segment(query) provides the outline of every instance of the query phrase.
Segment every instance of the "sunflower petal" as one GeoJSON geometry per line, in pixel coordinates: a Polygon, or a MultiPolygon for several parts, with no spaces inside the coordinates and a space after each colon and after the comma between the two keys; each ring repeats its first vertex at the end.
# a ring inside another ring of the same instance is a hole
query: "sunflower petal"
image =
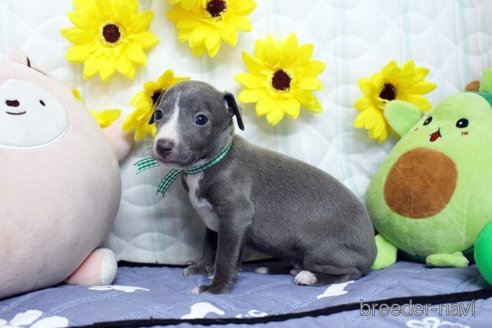
{"type": "Polygon", "coordinates": [[[374,139],[380,139],[384,134],[385,136],[386,125],[386,121],[384,120],[385,119],[381,117],[377,119],[374,125],[372,131],[371,129],[371,134],[374,139]]]}
{"type": "Polygon", "coordinates": [[[316,113],[320,113],[323,112],[322,104],[320,102],[317,98],[313,96],[310,102],[308,103],[303,104],[305,108],[309,111],[316,113]]]}
{"type": "Polygon", "coordinates": [[[298,40],[296,34],[292,33],[290,34],[289,34],[285,40],[285,41],[282,46],[282,51],[295,50],[297,50],[298,46],[298,40]]]}
{"type": "Polygon", "coordinates": [[[318,60],[312,60],[305,66],[303,74],[306,76],[317,76],[324,71],[324,70],[326,66],[324,63],[318,60]]]}
{"type": "Polygon", "coordinates": [[[256,3],[254,1],[248,0],[235,0],[234,3],[234,8],[235,12],[239,14],[246,15],[250,14],[256,7],[256,3]]]}
{"type": "Polygon", "coordinates": [[[135,130],[136,126],[137,128],[136,111],[135,111],[131,113],[125,118],[125,119],[122,125],[122,128],[124,132],[129,132],[135,130]]]}
{"type": "Polygon", "coordinates": [[[152,33],[147,31],[148,32],[143,32],[138,34],[134,39],[134,41],[139,43],[144,49],[149,48],[157,44],[158,40],[156,36],[152,33]]]}
{"type": "Polygon", "coordinates": [[[73,0],[74,8],[78,11],[86,11],[90,12],[96,10],[95,4],[93,0],[73,0]]]}
{"type": "Polygon", "coordinates": [[[364,124],[366,112],[364,111],[362,112],[361,112],[357,115],[355,120],[354,121],[354,127],[357,128],[364,128],[364,124]]]}
{"type": "Polygon", "coordinates": [[[243,32],[248,32],[252,30],[252,28],[250,20],[248,18],[243,16],[244,17],[239,16],[234,20],[234,24],[238,30],[245,31],[243,32]]]}
{"type": "Polygon", "coordinates": [[[105,81],[109,79],[114,73],[116,70],[114,62],[107,58],[103,58],[105,59],[100,60],[98,64],[99,75],[100,75],[101,80],[105,81]]]}
{"type": "Polygon", "coordinates": [[[404,100],[409,102],[415,105],[421,109],[419,110],[425,111],[429,110],[432,106],[428,99],[421,95],[408,95],[404,100]]]}
{"type": "Polygon", "coordinates": [[[67,39],[71,42],[77,44],[81,44],[91,42],[94,38],[94,34],[89,31],[77,28],[66,28],[68,29],[64,29],[60,30],[60,33],[67,39]]]}
{"type": "Polygon", "coordinates": [[[285,115],[284,111],[283,111],[280,109],[276,108],[268,113],[266,116],[267,121],[272,125],[274,126],[278,124],[282,119],[285,115]]]}
{"type": "Polygon", "coordinates": [[[374,96],[373,86],[372,79],[370,78],[362,78],[357,81],[358,84],[360,89],[365,96],[369,97],[374,96]]]}
{"type": "Polygon", "coordinates": [[[366,108],[370,106],[370,102],[368,98],[364,96],[359,98],[355,101],[354,106],[357,110],[362,111],[366,109],[366,108]]]}
{"type": "Polygon", "coordinates": [[[260,86],[261,84],[259,80],[255,75],[248,73],[240,73],[235,77],[235,81],[247,88],[256,88],[260,86]]]}
{"type": "Polygon", "coordinates": [[[299,64],[304,66],[305,65],[308,63],[312,55],[314,50],[314,46],[311,44],[305,44],[298,49],[299,63],[299,64]]]}
{"type": "Polygon", "coordinates": [[[322,89],[322,83],[318,80],[314,78],[304,78],[299,82],[299,86],[301,89],[308,90],[318,90],[322,89]]]}
{"type": "Polygon", "coordinates": [[[98,60],[97,60],[95,55],[91,55],[85,60],[83,70],[83,78],[86,79],[94,75],[98,72],[98,60]]]}
{"type": "Polygon", "coordinates": [[[238,98],[238,100],[243,103],[254,103],[259,101],[263,98],[265,94],[262,91],[258,90],[243,90],[239,93],[238,98]]]}
{"type": "Polygon", "coordinates": [[[382,116],[378,115],[379,111],[377,109],[373,108],[369,108],[366,112],[364,124],[364,128],[368,129],[372,129],[377,123],[378,120],[382,118],[382,116]]]}
{"type": "Polygon", "coordinates": [[[129,24],[130,32],[135,33],[139,33],[147,30],[149,27],[152,21],[153,17],[153,12],[147,11],[145,12],[141,12],[137,14],[133,15],[133,16],[129,24]]]}
{"type": "Polygon", "coordinates": [[[210,57],[210,58],[214,58],[215,56],[218,52],[221,46],[221,44],[222,43],[218,42],[215,47],[207,50],[207,52],[210,57]]]}
{"type": "Polygon", "coordinates": [[[257,58],[250,55],[246,53],[243,53],[243,60],[246,66],[251,73],[256,75],[260,73],[265,67],[262,61],[257,58]]]}
{"type": "Polygon", "coordinates": [[[297,119],[300,113],[301,107],[300,103],[291,97],[290,99],[288,99],[282,103],[282,107],[286,114],[290,116],[293,119],[297,119]]]}
{"type": "Polygon", "coordinates": [[[81,45],[75,45],[70,48],[66,53],[66,57],[69,62],[75,63],[79,63],[85,61],[93,52],[93,46],[90,44],[85,44],[81,45]]]}
{"type": "Polygon", "coordinates": [[[228,27],[224,27],[221,31],[221,36],[224,41],[225,42],[233,46],[235,46],[237,42],[238,36],[236,29],[232,26],[226,26],[228,27]]]}
{"type": "Polygon", "coordinates": [[[195,28],[191,33],[191,37],[189,41],[190,42],[190,46],[196,46],[202,44],[209,34],[209,30],[206,28],[195,28]]]}
{"type": "Polygon", "coordinates": [[[98,8],[100,12],[113,12],[113,4],[111,0],[95,0],[95,3],[98,8]]]}
{"type": "Polygon", "coordinates": [[[436,88],[436,84],[430,82],[424,81],[421,82],[411,86],[406,90],[408,93],[419,94],[425,94],[435,89],[436,88]]]}
{"type": "Polygon", "coordinates": [[[146,64],[147,59],[145,54],[142,49],[141,46],[136,43],[131,43],[127,45],[125,53],[127,54],[129,60],[138,64],[146,64]]]}
{"type": "Polygon", "coordinates": [[[401,70],[404,75],[412,74],[415,70],[415,61],[411,60],[409,60],[402,66],[401,70]]]}
{"type": "Polygon", "coordinates": [[[205,41],[205,46],[207,50],[209,52],[216,48],[220,43],[220,36],[219,32],[215,31],[208,36],[205,41]]]}
{"type": "Polygon", "coordinates": [[[273,100],[269,98],[263,98],[257,103],[256,108],[256,113],[258,117],[264,116],[265,115],[270,112],[276,108],[276,101],[273,100]]]}
{"type": "Polygon", "coordinates": [[[126,56],[121,56],[117,59],[116,63],[116,67],[117,71],[121,73],[126,76],[127,76],[132,73],[131,72],[133,64],[132,63],[126,56]]]}
{"type": "Polygon", "coordinates": [[[89,29],[92,27],[93,29],[93,22],[94,18],[86,12],[70,12],[66,14],[68,15],[67,16],[72,23],[76,26],[80,28],[85,28],[89,29]]]}
{"type": "Polygon", "coordinates": [[[199,57],[205,53],[206,51],[206,49],[204,45],[200,45],[198,46],[192,47],[192,53],[195,57],[199,57]]]}
{"type": "Polygon", "coordinates": [[[381,74],[382,74],[386,76],[391,76],[396,72],[398,71],[398,65],[396,61],[394,60],[390,62],[381,70],[381,74]]]}

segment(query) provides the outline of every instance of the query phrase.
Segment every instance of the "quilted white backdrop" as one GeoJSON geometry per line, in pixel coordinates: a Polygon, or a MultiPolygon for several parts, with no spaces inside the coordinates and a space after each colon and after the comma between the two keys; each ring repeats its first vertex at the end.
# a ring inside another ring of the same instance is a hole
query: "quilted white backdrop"
{"type": "MultiPolygon", "coordinates": [[[[492,23],[489,18],[492,11],[492,0],[428,0],[424,1],[396,0],[257,0],[257,7],[251,16],[253,32],[240,34],[237,47],[224,46],[213,61],[205,56],[199,59],[193,57],[188,46],[177,42],[175,27],[164,15],[169,7],[166,1],[140,0],[141,8],[156,12],[150,30],[157,35],[160,41],[148,54],[148,65],[140,69],[134,82],[123,77],[111,78],[107,84],[96,77],[86,81],[82,80],[80,65],[70,65],[64,55],[70,44],[59,34],[59,29],[72,26],[64,14],[73,9],[69,0],[0,0],[0,52],[4,53],[10,49],[19,48],[33,60],[47,68],[57,80],[71,88],[76,87],[81,91],[87,107],[95,109],[120,108],[127,114],[132,110],[129,102],[145,81],[156,79],[165,69],[172,68],[176,74],[206,81],[221,89],[239,93],[240,87],[232,78],[245,69],[240,55],[244,51],[251,53],[256,40],[270,33],[283,38],[293,31],[297,34],[300,42],[315,44],[314,58],[325,62],[327,67],[320,77],[325,89],[316,93],[325,111],[321,114],[303,113],[296,122],[285,119],[274,128],[255,116],[253,106],[243,106],[246,129],[242,134],[253,142],[306,161],[332,174],[362,198],[370,178],[393,144],[391,137],[384,145],[368,139],[366,130],[353,129],[353,122],[357,113],[352,104],[361,95],[356,81],[377,71],[394,58],[401,64],[410,59],[431,70],[427,79],[437,84],[437,89],[428,95],[432,103],[463,88],[468,81],[479,78],[483,69],[491,65],[492,23]]],[[[145,145],[140,145],[129,160],[122,165],[123,185],[122,204],[114,229],[107,242],[122,259],[151,262],[180,263],[197,256],[201,243],[201,225],[187,207],[186,200],[156,199],[154,191],[162,172],[156,171],[146,175],[136,175],[132,164],[139,158],[149,153],[145,145]]]]}

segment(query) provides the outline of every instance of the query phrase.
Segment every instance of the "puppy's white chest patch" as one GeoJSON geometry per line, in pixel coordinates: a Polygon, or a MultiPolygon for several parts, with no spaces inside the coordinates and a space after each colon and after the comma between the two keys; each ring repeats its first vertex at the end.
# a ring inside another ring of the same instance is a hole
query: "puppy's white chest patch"
{"type": "Polygon", "coordinates": [[[205,224],[209,229],[217,232],[219,224],[219,219],[212,206],[205,198],[200,198],[196,195],[199,188],[199,184],[203,177],[203,173],[199,173],[197,174],[190,174],[185,177],[189,190],[189,197],[192,205],[200,216],[205,224]]]}

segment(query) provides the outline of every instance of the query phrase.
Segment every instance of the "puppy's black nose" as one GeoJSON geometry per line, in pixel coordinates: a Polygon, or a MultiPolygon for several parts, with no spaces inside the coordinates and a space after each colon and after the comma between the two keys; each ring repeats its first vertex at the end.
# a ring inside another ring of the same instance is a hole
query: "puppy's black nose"
{"type": "Polygon", "coordinates": [[[18,107],[20,104],[18,100],[6,100],[5,102],[7,106],[12,107],[18,107]]]}
{"type": "Polygon", "coordinates": [[[169,154],[172,150],[174,147],[174,142],[168,139],[159,139],[156,144],[156,150],[161,156],[165,156],[169,154]]]}

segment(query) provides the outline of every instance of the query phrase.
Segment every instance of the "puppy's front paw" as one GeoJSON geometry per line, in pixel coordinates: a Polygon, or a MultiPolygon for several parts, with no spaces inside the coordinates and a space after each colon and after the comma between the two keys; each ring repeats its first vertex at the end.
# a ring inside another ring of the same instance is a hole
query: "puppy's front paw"
{"type": "Polygon", "coordinates": [[[204,292],[208,292],[212,294],[225,294],[229,293],[230,290],[230,286],[226,284],[216,284],[212,283],[208,285],[202,285],[194,289],[193,289],[192,293],[193,295],[197,295],[204,292]]]}

